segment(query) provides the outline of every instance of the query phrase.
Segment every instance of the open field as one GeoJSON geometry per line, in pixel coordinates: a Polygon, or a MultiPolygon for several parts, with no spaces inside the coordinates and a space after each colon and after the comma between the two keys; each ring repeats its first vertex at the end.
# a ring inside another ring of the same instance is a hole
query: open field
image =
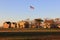
{"type": "Polygon", "coordinates": [[[35,29],[31,28],[26,28],[22,29],[18,28],[7,28],[9,29],[4,28],[0,28],[0,32],[60,32],[60,29],[57,28],[53,29],[52,28],[50,29],[38,28],[33,28],[35,29]]]}
{"type": "Polygon", "coordinates": [[[17,36],[11,37],[13,36],[9,37],[7,36],[5,37],[0,37],[0,40],[60,40],[60,35],[40,35],[38,36],[17,36]]]}
{"type": "Polygon", "coordinates": [[[0,32],[0,39],[3,40],[60,40],[60,29],[2,29],[1,27],[0,32]]]}

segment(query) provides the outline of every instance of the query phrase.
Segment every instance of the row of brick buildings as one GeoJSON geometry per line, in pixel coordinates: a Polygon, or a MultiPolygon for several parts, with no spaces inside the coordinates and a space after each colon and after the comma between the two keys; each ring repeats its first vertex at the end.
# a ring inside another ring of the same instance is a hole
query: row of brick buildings
{"type": "Polygon", "coordinates": [[[26,20],[22,21],[24,20],[17,22],[11,22],[7,21],[9,22],[4,22],[3,24],[3,28],[60,28],[60,19],[58,18],[54,19],[56,20],[50,19],[46,20],[48,19],[43,20],[41,19],[35,19],[32,21],[24,21],[26,20]]]}
{"type": "Polygon", "coordinates": [[[16,28],[17,27],[17,23],[15,22],[11,22],[7,21],[9,22],[4,22],[3,24],[3,28],[16,28]]]}
{"type": "Polygon", "coordinates": [[[13,22],[8,21],[3,23],[3,28],[24,28],[29,26],[29,23],[26,21],[25,21],[13,22]]]}

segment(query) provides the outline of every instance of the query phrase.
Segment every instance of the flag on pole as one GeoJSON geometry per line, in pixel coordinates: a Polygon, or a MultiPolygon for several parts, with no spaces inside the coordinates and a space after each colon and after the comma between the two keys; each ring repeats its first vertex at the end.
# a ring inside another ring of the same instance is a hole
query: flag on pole
{"type": "Polygon", "coordinates": [[[34,7],[32,6],[30,6],[30,9],[34,9],[34,7]]]}

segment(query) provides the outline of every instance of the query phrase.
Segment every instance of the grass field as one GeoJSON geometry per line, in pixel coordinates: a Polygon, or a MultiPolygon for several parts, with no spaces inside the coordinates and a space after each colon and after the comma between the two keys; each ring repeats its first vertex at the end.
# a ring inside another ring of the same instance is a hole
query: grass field
{"type": "Polygon", "coordinates": [[[60,29],[38,29],[40,28],[36,29],[2,29],[1,27],[0,32],[0,40],[60,40],[60,29]]]}
{"type": "Polygon", "coordinates": [[[9,29],[4,28],[0,28],[0,32],[60,32],[60,29],[56,28],[54,29],[50,29],[38,28],[33,28],[35,29],[31,28],[26,28],[22,29],[18,28],[7,28],[9,29]]]}
{"type": "Polygon", "coordinates": [[[60,40],[60,35],[40,35],[38,36],[17,36],[11,37],[13,36],[9,37],[8,36],[6,37],[0,37],[0,40],[60,40]]]}

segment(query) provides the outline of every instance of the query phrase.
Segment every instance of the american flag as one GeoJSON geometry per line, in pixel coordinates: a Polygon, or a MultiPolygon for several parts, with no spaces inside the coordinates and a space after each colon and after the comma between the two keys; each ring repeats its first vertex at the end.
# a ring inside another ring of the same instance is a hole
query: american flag
{"type": "Polygon", "coordinates": [[[34,7],[32,6],[30,6],[30,9],[34,9],[34,7]]]}

